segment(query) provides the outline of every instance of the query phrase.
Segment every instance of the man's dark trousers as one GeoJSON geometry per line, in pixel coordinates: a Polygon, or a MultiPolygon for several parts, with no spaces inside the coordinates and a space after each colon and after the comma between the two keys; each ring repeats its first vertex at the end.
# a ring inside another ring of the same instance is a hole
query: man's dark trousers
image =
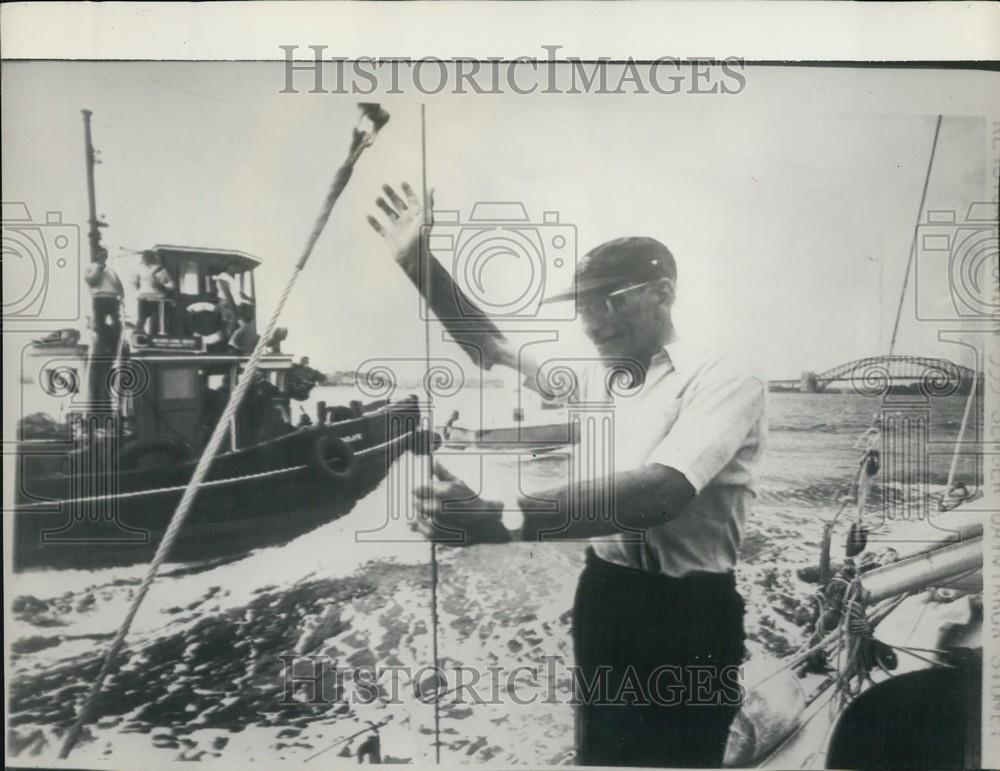
{"type": "Polygon", "coordinates": [[[577,764],[619,766],[721,767],[729,726],[739,709],[742,681],[738,669],[743,657],[744,630],[743,623],[744,606],[732,574],[696,574],[678,578],[626,568],[607,562],[588,549],[587,564],[578,583],[573,619],[577,695],[576,720],[577,764]]]}

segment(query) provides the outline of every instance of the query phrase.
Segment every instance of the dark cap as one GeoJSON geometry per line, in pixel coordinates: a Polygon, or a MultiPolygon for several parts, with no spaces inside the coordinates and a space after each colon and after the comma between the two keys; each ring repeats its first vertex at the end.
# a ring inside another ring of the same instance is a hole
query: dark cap
{"type": "Polygon", "coordinates": [[[600,244],[582,257],[576,268],[574,286],[568,287],[556,294],[545,298],[544,302],[568,300],[593,291],[604,289],[611,291],[636,284],[666,278],[677,279],[676,261],[669,249],[656,239],[648,237],[623,237],[600,244]]]}

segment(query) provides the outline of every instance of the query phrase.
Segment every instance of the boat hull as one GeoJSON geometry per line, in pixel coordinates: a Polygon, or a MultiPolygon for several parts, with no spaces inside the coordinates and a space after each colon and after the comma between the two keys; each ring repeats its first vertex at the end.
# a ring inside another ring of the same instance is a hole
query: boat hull
{"type": "Polygon", "coordinates": [[[545,424],[519,424],[490,428],[475,429],[457,425],[450,426],[445,443],[447,446],[459,449],[472,448],[492,450],[546,451],[564,447],[577,442],[579,435],[579,424],[564,421],[545,424]]]}
{"type": "MultiPolygon", "coordinates": [[[[980,696],[973,686],[981,681],[983,617],[982,601],[983,514],[981,510],[948,512],[928,535],[928,522],[905,523],[893,529],[891,542],[883,531],[879,537],[906,556],[861,574],[857,584],[864,606],[877,606],[878,601],[898,599],[898,604],[871,629],[871,636],[896,654],[893,665],[872,667],[846,703],[835,687],[844,670],[803,672],[800,668],[779,669],[775,676],[755,677],[744,705],[771,699],[770,710],[744,711],[737,719],[727,755],[726,767],[789,768],[855,768],[912,768],[922,756],[933,767],[977,767],[978,740],[968,742],[963,727],[979,724],[980,696]],[[783,677],[794,679],[809,695],[803,708],[772,685],[783,677]],[[948,689],[950,703],[928,697],[948,689]],[[937,663],[948,665],[944,681],[937,663]]],[[[848,657],[828,654],[831,665],[846,661],[848,657]]]]}
{"type": "MultiPolygon", "coordinates": [[[[426,451],[426,436],[419,431],[420,415],[409,405],[398,405],[338,423],[297,430],[283,437],[217,457],[167,560],[181,562],[235,556],[257,547],[281,544],[348,513],[358,500],[376,488],[398,457],[407,450],[426,451]],[[351,462],[325,470],[317,456],[317,441],[350,447],[351,462]]],[[[14,513],[14,570],[42,567],[91,568],[147,562],[156,551],[194,471],[195,461],[143,470],[88,469],[86,473],[32,473],[47,448],[27,442],[19,448],[19,494],[14,513]]]]}

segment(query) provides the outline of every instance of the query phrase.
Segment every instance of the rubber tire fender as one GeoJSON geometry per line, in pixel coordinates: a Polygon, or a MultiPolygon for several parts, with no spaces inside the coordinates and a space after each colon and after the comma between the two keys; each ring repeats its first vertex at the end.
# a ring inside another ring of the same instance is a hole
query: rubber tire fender
{"type": "Polygon", "coordinates": [[[355,452],[348,444],[335,434],[328,432],[323,432],[314,440],[311,456],[312,464],[321,475],[333,481],[340,483],[353,480],[357,475],[360,464],[355,452]],[[335,455],[332,463],[330,458],[331,454],[335,455]]]}

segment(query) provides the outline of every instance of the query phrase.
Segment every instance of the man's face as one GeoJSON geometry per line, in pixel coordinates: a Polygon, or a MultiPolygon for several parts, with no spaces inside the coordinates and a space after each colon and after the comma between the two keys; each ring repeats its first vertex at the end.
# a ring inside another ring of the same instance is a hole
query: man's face
{"type": "Polygon", "coordinates": [[[585,333],[594,344],[603,360],[633,359],[646,364],[663,343],[663,335],[666,323],[669,319],[669,303],[664,291],[670,291],[664,282],[653,282],[638,286],[610,291],[597,291],[578,298],[577,307],[585,333]]]}

